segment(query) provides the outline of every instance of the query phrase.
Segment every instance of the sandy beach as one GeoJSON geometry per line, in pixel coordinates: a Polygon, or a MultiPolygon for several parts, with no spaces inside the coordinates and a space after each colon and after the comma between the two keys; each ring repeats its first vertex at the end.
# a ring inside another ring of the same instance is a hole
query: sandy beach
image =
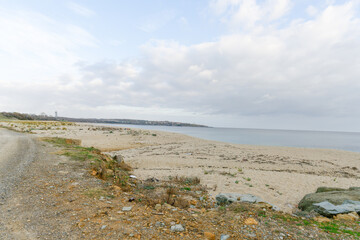
{"type": "Polygon", "coordinates": [[[260,146],[234,144],[205,140],[175,133],[114,127],[108,127],[86,124],[75,124],[71,126],[43,126],[31,126],[17,122],[1,122],[6,127],[13,123],[13,128],[20,130],[29,130],[40,137],[59,137],[80,139],[83,146],[88,147],[92,146],[113,155],[121,154],[127,163],[134,167],[134,174],[139,178],[144,179],[152,177],[163,179],[173,176],[196,176],[200,178],[202,183],[207,185],[212,195],[231,192],[253,194],[279,207],[282,211],[289,212],[293,211],[298,203],[305,194],[313,192],[320,186],[327,186],[348,188],[354,186],[360,186],[360,171],[359,167],[360,159],[360,153],[335,150],[260,146]]]}

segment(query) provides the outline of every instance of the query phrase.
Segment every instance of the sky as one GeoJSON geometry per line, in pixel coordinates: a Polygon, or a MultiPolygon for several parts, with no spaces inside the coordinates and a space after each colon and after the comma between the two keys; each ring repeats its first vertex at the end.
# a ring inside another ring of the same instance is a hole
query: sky
{"type": "Polygon", "coordinates": [[[220,127],[345,131],[360,132],[360,0],[189,0],[174,1],[162,0],[112,0],[80,0],[68,1],[46,0],[0,0],[0,111],[4,111],[54,115],[55,110],[60,116],[73,117],[120,118],[178,121],[220,127]]]}

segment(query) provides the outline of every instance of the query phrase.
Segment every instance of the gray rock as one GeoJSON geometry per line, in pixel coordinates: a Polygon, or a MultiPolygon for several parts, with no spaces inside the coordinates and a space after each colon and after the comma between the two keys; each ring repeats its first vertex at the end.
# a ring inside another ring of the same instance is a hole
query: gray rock
{"type": "Polygon", "coordinates": [[[338,214],[344,214],[352,212],[360,212],[360,201],[345,200],[342,205],[335,205],[327,201],[326,201],[319,203],[315,203],[312,205],[316,208],[313,209],[320,214],[327,217],[331,217],[338,214]]]}
{"type": "Polygon", "coordinates": [[[108,225],[103,225],[101,228],[101,230],[104,230],[107,226],[108,225]]]}
{"type": "Polygon", "coordinates": [[[155,223],[155,226],[158,227],[165,227],[165,224],[163,222],[159,222],[159,221],[155,223]]]}
{"type": "Polygon", "coordinates": [[[220,240],[226,240],[230,238],[230,235],[228,235],[222,234],[220,238],[220,240]]]}
{"type": "Polygon", "coordinates": [[[221,193],[216,196],[216,200],[218,205],[227,205],[236,202],[242,202],[253,203],[264,202],[262,199],[256,196],[249,194],[230,193],[221,193]]]}
{"type": "Polygon", "coordinates": [[[176,224],[178,225],[171,226],[171,231],[174,232],[181,232],[185,231],[184,227],[180,224],[176,224]]]}
{"type": "Polygon", "coordinates": [[[132,209],[131,205],[130,207],[123,207],[122,210],[123,212],[127,212],[132,210],[132,209]]]}
{"type": "Polygon", "coordinates": [[[328,202],[334,205],[342,205],[345,201],[349,200],[354,201],[360,201],[360,188],[358,187],[354,187],[347,189],[332,188],[320,187],[322,188],[318,188],[317,192],[305,195],[303,199],[299,202],[298,207],[302,210],[308,212],[312,210],[319,209],[319,206],[313,205],[324,202],[328,202]]]}

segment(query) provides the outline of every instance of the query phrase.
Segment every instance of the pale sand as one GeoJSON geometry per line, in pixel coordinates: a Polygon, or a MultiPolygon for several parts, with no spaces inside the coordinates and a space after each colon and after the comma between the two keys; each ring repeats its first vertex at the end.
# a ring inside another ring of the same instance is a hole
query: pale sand
{"type": "Polygon", "coordinates": [[[139,130],[123,130],[115,127],[110,134],[110,129],[101,129],[102,127],[86,124],[78,124],[77,126],[67,127],[67,130],[34,130],[40,136],[54,136],[81,139],[82,145],[88,147],[93,146],[111,154],[120,154],[124,156],[126,162],[135,167],[134,174],[143,179],[154,177],[162,180],[170,176],[196,176],[200,178],[202,183],[207,185],[210,189],[210,193],[214,196],[219,193],[232,192],[254,194],[279,207],[284,211],[291,212],[305,194],[313,192],[320,186],[327,186],[348,188],[354,186],[360,186],[360,153],[335,150],[260,146],[233,144],[204,140],[180,134],[157,131],[139,130]]]}

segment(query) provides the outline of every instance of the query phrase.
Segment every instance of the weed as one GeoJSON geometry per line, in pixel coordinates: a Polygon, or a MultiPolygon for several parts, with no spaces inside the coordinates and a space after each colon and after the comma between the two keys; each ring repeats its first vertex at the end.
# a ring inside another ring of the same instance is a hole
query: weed
{"type": "Polygon", "coordinates": [[[205,175],[214,173],[214,170],[207,170],[209,171],[205,170],[204,169],[204,173],[205,175]]]}
{"type": "Polygon", "coordinates": [[[266,211],[261,210],[260,209],[257,213],[258,216],[262,217],[266,217],[266,211]]]}
{"type": "Polygon", "coordinates": [[[238,174],[237,173],[233,173],[224,171],[225,172],[220,172],[220,176],[221,175],[227,176],[225,175],[229,176],[234,177],[238,174]]]}
{"type": "Polygon", "coordinates": [[[85,195],[92,198],[98,198],[102,196],[106,196],[106,192],[102,189],[98,188],[92,188],[87,190],[84,192],[84,196],[85,195]]]}
{"type": "Polygon", "coordinates": [[[200,184],[200,179],[197,177],[181,177],[175,176],[177,177],[171,178],[169,176],[169,180],[172,181],[173,181],[178,184],[185,185],[196,185],[200,184]]]}

